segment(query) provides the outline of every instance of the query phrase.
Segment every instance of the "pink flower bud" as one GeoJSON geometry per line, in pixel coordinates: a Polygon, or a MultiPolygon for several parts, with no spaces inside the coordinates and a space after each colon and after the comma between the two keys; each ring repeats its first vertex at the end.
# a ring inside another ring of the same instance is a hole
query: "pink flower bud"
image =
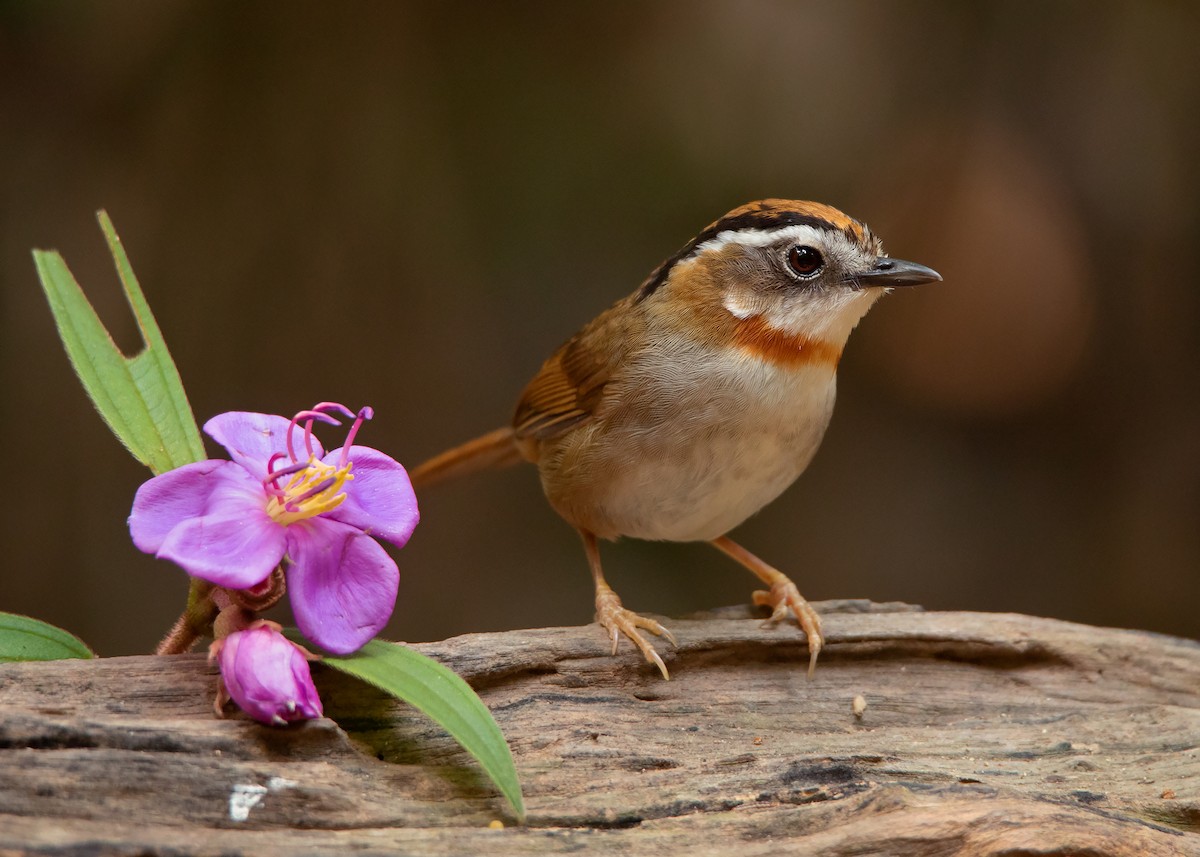
{"type": "Polygon", "coordinates": [[[232,633],[220,641],[215,650],[225,690],[241,709],[254,719],[266,724],[282,726],[291,721],[320,717],[323,713],[321,702],[312,680],[308,662],[302,650],[282,636],[272,623],[264,623],[256,627],[232,633]]]}

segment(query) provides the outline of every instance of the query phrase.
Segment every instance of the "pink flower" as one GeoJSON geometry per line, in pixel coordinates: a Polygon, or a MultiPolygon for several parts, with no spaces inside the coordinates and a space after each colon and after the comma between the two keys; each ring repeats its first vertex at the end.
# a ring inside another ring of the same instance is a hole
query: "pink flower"
{"type": "Polygon", "coordinates": [[[232,460],[204,460],[154,477],[139,488],[129,520],[132,539],[140,550],[177,563],[189,574],[228,589],[251,589],[264,582],[286,555],[289,597],[299,629],[318,646],[342,655],[359,649],[385,625],[395,605],[399,569],[373,536],[403,548],[419,520],[416,499],[404,467],[383,453],[351,443],[362,423],[374,414],[368,407],[355,414],[340,404],[322,403],[290,420],[280,416],[242,412],[227,412],[207,421],[204,431],[228,450],[232,460]],[[314,420],[340,426],[330,411],[355,419],[344,446],[326,454],[311,431],[314,420]],[[297,434],[302,435],[303,449],[297,449],[297,434]]]}
{"type": "MultiPolygon", "coordinates": [[[[308,660],[304,652],[280,634],[276,623],[262,622],[248,629],[234,632],[212,645],[210,659],[218,662],[225,691],[247,715],[265,724],[282,726],[291,721],[320,717],[323,713],[322,705],[312,680],[308,660]]],[[[225,697],[219,694],[218,709],[225,697]]]]}

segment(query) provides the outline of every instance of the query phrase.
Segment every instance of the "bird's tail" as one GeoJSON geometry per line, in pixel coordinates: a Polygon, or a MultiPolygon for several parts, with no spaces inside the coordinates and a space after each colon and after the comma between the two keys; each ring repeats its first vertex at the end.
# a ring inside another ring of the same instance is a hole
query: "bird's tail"
{"type": "Polygon", "coordinates": [[[424,488],[446,479],[469,474],[482,469],[507,466],[517,463],[522,457],[517,447],[513,428],[505,427],[488,433],[444,452],[424,462],[408,473],[414,488],[424,488]]]}

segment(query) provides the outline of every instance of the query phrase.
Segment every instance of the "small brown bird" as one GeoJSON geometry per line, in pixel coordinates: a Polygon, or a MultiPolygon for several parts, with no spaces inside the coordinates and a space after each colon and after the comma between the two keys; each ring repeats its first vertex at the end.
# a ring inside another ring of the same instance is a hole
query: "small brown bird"
{"type": "Polygon", "coordinates": [[[638,629],[675,640],[663,625],[626,609],[602,575],[597,540],[626,536],[650,540],[707,541],[752,571],[769,588],[754,593],[754,603],[772,607],[772,623],[793,612],[810,645],[810,675],[822,645],[820,618],[787,577],[728,538],[727,533],[776,498],[804,471],[817,450],[832,414],[837,364],[850,332],[878,298],[890,289],[941,280],[940,274],[920,264],[888,258],[869,228],[830,206],[811,202],[770,199],[743,205],[716,221],[656,268],[639,288],[583,327],[544,363],[518,401],[512,424],[443,453],[416,468],[410,475],[417,488],[474,470],[526,460],[537,465],[546,496],[555,510],[581,534],[595,585],[596,619],[610,634],[614,653],[623,634],[669,679],[663,659],[638,629]]]}

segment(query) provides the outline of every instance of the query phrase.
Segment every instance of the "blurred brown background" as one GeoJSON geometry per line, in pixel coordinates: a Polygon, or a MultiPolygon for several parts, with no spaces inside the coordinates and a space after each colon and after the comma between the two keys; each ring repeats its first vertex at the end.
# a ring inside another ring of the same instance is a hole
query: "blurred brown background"
{"type": "MultiPolygon", "coordinates": [[[[823,449],[801,482],[737,533],[745,544],[792,574],[806,596],[900,599],[938,608],[1016,611],[1200,637],[1200,50],[1200,5],[1193,3],[730,2],[456,3],[14,2],[0,2],[0,363],[5,466],[0,607],[65,625],[107,655],[148,651],[183,605],[184,574],[133,549],[124,526],[133,492],[145,476],[93,414],[60,349],[29,255],[31,246],[59,248],[124,346],[136,344],[92,211],[108,208],[161,322],[200,420],[229,408],[290,413],[324,398],[377,408],[361,439],[410,464],[506,421],[521,386],[553,348],[710,221],[749,199],[776,195],[828,201],[871,223],[893,254],[937,267],[946,282],[886,298],[859,327],[842,364],[839,406],[823,449]]],[[[451,484],[422,498],[424,520],[400,560],[403,582],[390,636],[417,641],[471,631],[590,621],[592,590],[577,537],[546,505],[528,467],[451,484]]],[[[706,546],[628,543],[604,549],[610,580],[634,610],[673,614],[748,600],[752,578],[706,546]]]]}

